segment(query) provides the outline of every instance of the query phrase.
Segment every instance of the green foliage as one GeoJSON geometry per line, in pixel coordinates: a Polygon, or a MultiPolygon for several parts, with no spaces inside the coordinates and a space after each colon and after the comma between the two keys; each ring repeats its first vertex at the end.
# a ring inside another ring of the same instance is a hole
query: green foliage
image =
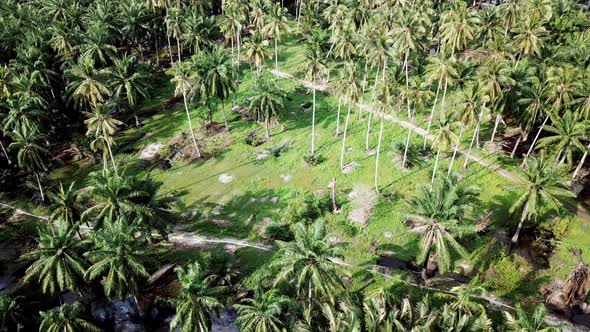
{"type": "Polygon", "coordinates": [[[55,332],[60,331],[83,332],[98,332],[102,330],[83,318],[83,305],[79,303],[74,304],[64,304],[57,310],[46,311],[40,313],[42,320],[39,330],[41,332],[55,332]]]}
{"type": "Polygon", "coordinates": [[[295,195],[285,210],[283,216],[283,220],[288,223],[293,224],[298,222],[311,223],[322,216],[325,212],[330,211],[331,207],[328,195],[322,195],[310,192],[302,192],[295,195]]]}
{"type": "Polygon", "coordinates": [[[259,131],[257,130],[251,130],[246,136],[244,140],[244,141],[247,145],[255,147],[260,145],[266,142],[266,139],[260,135],[259,131]]]}
{"type": "Polygon", "coordinates": [[[532,266],[521,256],[516,254],[508,255],[503,252],[490,265],[486,273],[484,284],[486,288],[494,290],[494,292],[500,296],[507,296],[521,286],[525,279],[525,275],[532,270],[532,266]]]}
{"type": "Polygon", "coordinates": [[[268,224],[264,227],[263,236],[268,239],[274,240],[287,241],[293,241],[293,233],[291,232],[289,224],[285,223],[274,222],[268,224]]]}
{"type": "Polygon", "coordinates": [[[325,159],[326,158],[321,155],[316,153],[312,154],[310,153],[308,153],[302,156],[303,159],[306,164],[312,166],[316,166],[322,163],[325,159]]]}

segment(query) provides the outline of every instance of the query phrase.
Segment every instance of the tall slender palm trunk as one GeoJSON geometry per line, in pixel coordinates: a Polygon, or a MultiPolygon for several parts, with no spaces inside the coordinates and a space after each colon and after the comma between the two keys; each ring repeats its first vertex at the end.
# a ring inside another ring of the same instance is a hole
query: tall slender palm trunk
{"type": "Polygon", "coordinates": [[[347,133],[350,115],[351,113],[351,103],[349,100],[348,105],[347,115],[346,117],[342,143],[341,153],[340,162],[340,167],[341,171],[343,170],[344,166],[344,154],[345,150],[347,133]]]}
{"type": "Polygon", "coordinates": [[[522,140],[523,136],[523,134],[520,134],[516,142],[510,155],[510,158],[514,158],[515,155],[519,145],[522,140]]]}
{"type": "Polygon", "coordinates": [[[177,54],[179,63],[181,60],[182,62],[181,58],[181,54],[182,52],[180,42],[178,37],[176,37],[177,47],[177,54]]]}
{"type": "Polygon", "coordinates": [[[365,61],[365,65],[363,77],[362,81],[361,92],[361,108],[359,111],[358,116],[358,120],[361,120],[363,111],[364,111],[365,105],[365,98],[364,96],[366,88],[366,81],[367,77],[368,65],[367,61],[365,61]]]}
{"type": "Polygon", "coordinates": [[[435,179],[438,166],[438,163],[440,155],[440,148],[438,148],[433,171],[431,179],[430,187],[430,191],[432,191],[435,179]]]}
{"type": "Polygon", "coordinates": [[[185,109],[187,116],[189,124],[189,128],[191,133],[192,140],[196,150],[198,159],[201,155],[200,149],[199,149],[194,132],[190,115],[186,99],[186,94],[183,87],[183,96],[185,109]]]}
{"type": "Polygon", "coordinates": [[[365,139],[365,152],[368,153],[370,152],[370,147],[369,142],[371,125],[372,121],[372,112],[369,112],[369,115],[367,121],[367,127],[365,139]]]}
{"type": "Polygon", "coordinates": [[[109,153],[113,168],[115,172],[115,174],[117,174],[117,170],[116,165],[114,159],[114,158],[110,144],[108,141],[109,140],[106,140],[107,146],[109,153]]]}
{"type": "Polygon", "coordinates": [[[470,156],[471,151],[479,131],[481,121],[483,114],[483,109],[482,109],[479,114],[474,132],[468,149],[463,166],[464,169],[467,166],[470,156]]]}
{"type": "Polygon", "coordinates": [[[526,203],[526,204],[523,211],[516,231],[511,240],[512,243],[515,244],[518,242],[519,236],[524,222],[528,213],[528,203],[526,203]]]}
{"type": "Polygon", "coordinates": [[[588,150],[590,150],[590,142],[580,161],[573,174],[572,178],[574,179],[578,176],[577,175],[583,166],[587,157],[588,153],[588,150]]]}
{"type": "Polygon", "coordinates": [[[37,182],[39,191],[40,191],[41,200],[44,201],[45,201],[45,198],[43,188],[41,184],[39,175],[36,171],[35,174],[35,175],[37,182]]]}
{"type": "Polygon", "coordinates": [[[497,131],[498,126],[502,118],[502,116],[499,112],[496,116],[496,118],[494,126],[491,137],[489,141],[491,143],[494,141],[495,135],[497,131]]]}
{"type": "Polygon", "coordinates": [[[527,152],[527,153],[523,159],[521,166],[523,168],[526,163],[526,161],[533,149],[545,125],[549,118],[549,116],[546,116],[542,124],[537,132],[533,141],[527,152]]]}
{"type": "Polygon", "coordinates": [[[461,128],[460,134],[458,138],[458,140],[455,146],[450,164],[448,169],[447,176],[449,176],[452,170],[453,165],[459,148],[460,143],[461,145],[461,140],[465,130],[465,125],[463,124],[461,128]]]}
{"type": "Polygon", "coordinates": [[[430,130],[434,116],[440,90],[441,86],[441,80],[439,80],[437,87],[437,89],[434,102],[431,111],[427,126],[426,133],[424,136],[423,144],[423,148],[421,149],[425,150],[426,148],[427,140],[430,130]]]}
{"type": "Polygon", "coordinates": [[[172,52],[171,41],[171,39],[169,35],[167,35],[168,51],[170,59],[172,65],[174,65],[175,62],[174,59],[172,52]]]}
{"type": "Polygon", "coordinates": [[[379,165],[379,161],[381,146],[384,127],[384,114],[381,114],[380,127],[376,152],[375,167],[375,172],[374,181],[375,191],[379,194],[378,179],[379,165]]]}
{"type": "Polygon", "coordinates": [[[277,78],[278,76],[278,46],[277,39],[279,39],[275,37],[274,40],[274,46],[275,64],[275,69],[276,73],[275,74],[277,78]]]}
{"type": "Polygon", "coordinates": [[[236,33],[237,58],[237,62],[236,60],[238,71],[240,67],[241,55],[241,51],[240,53],[241,48],[241,44],[240,33],[238,30],[236,33]]]}
{"type": "Polygon", "coordinates": [[[222,98],[221,100],[221,107],[224,121],[224,125],[227,131],[231,130],[230,129],[228,124],[228,120],[225,108],[224,100],[222,98]]]}
{"type": "Polygon", "coordinates": [[[312,122],[311,143],[311,156],[315,155],[315,125],[316,105],[316,90],[315,75],[313,78],[313,83],[312,81],[313,86],[312,91],[313,89],[312,96],[312,122]]]}
{"type": "MultiPolygon", "coordinates": [[[[372,112],[369,112],[369,115],[367,121],[367,126],[365,142],[365,151],[368,152],[370,151],[370,147],[369,142],[370,132],[372,121],[372,112]]],[[[381,69],[380,63],[378,63],[373,86],[371,98],[371,105],[374,105],[375,100],[376,96],[376,92],[377,84],[379,79],[380,67],[381,69]]]]}
{"type": "Polygon", "coordinates": [[[2,150],[5,157],[6,158],[9,165],[11,164],[11,161],[4,146],[2,142],[0,140],[0,146],[2,150]]]}

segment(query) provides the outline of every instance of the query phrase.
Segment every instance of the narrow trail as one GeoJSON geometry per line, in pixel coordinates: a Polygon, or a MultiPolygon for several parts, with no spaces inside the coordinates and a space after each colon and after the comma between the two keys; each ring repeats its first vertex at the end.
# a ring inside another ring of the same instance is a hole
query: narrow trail
{"type": "Polygon", "coordinates": [[[216,238],[198,235],[186,232],[174,232],[168,235],[168,243],[171,245],[187,246],[192,247],[201,245],[206,244],[222,244],[240,247],[246,247],[253,248],[265,251],[269,251],[272,250],[272,247],[258,242],[252,242],[245,240],[227,237],[223,238],[216,238]]]}

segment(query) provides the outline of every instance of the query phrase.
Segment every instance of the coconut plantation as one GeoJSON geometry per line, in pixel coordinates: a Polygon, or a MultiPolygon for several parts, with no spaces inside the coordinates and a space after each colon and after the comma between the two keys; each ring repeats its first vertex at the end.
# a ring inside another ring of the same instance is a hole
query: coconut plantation
{"type": "Polygon", "coordinates": [[[584,0],[384,1],[350,0],[175,0],[0,0],[0,331],[113,331],[375,332],[398,331],[590,331],[590,3],[584,0]]]}

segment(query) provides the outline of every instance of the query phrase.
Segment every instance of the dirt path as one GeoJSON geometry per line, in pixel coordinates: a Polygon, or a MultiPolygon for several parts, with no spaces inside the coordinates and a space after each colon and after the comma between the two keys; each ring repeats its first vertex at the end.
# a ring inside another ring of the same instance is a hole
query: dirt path
{"type": "Polygon", "coordinates": [[[250,241],[227,237],[223,238],[214,238],[205,236],[197,235],[191,233],[185,232],[174,232],[168,235],[168,242],[173,245],[186,246],[192,247],[201,245],[206,244],[222,244],[240,247],[246,247],[253,248],[265,251],[270,251],[273,247],[257,242],[250,242],[250,241]]]}

